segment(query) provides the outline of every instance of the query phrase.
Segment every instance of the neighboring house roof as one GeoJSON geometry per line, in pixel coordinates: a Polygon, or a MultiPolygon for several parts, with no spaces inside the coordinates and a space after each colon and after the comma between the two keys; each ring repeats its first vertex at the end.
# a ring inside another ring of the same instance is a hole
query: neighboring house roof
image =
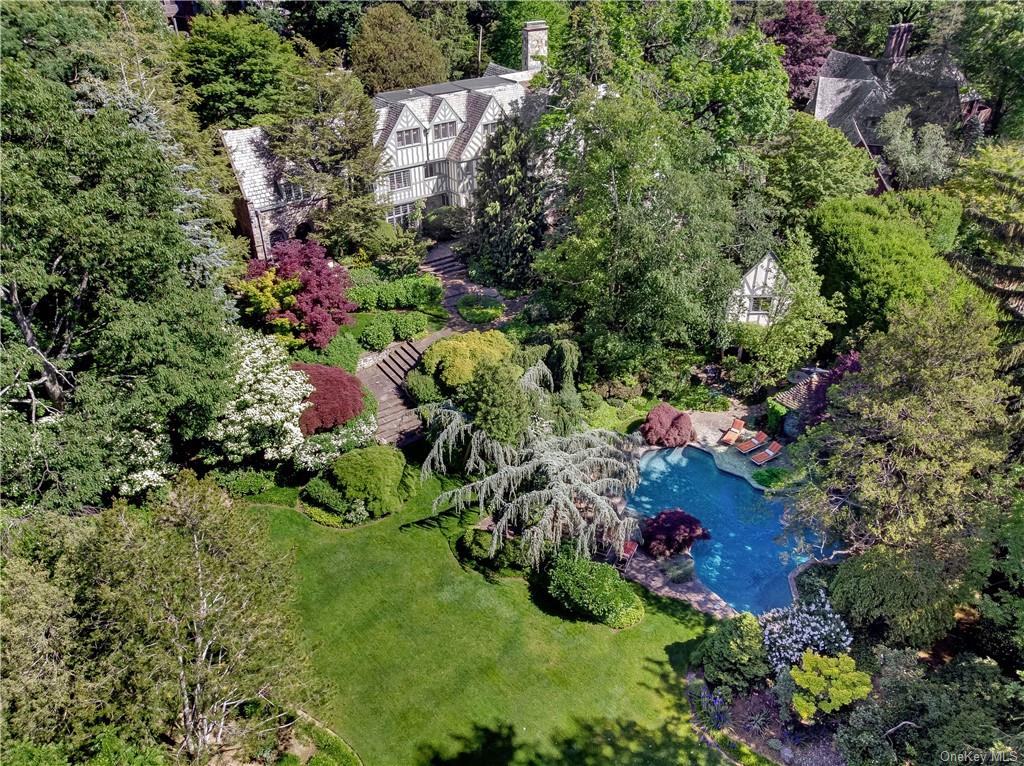
{"type": "Polygon", "coordinates": [[[483,74],[485,76],[491,76],[513,74],[516,70],[503,66],[494,62],[490,62],[487,66],[483,74]]]}
{"type": "Polygon", "coordinates": [[[833,49],[829,54],[819,73],[815,94],[806,109],[817,118],[842,131],[852,143],[864,142],[867,147],[878,146],[881,142],[876,133],[878,123],[886,113],[904,106],[911,106],[910,121],[915,128],[926,123],[950,125],[960,117],[959,87],[965,79],[949,57],[939,52],[929,52],[901,60],[868,58],[833,49]]]}
{"type": "Polygon", "coordinates": [[[278,162],[270,150],[267,136],[263,128],[259,127],[221,131],[221,136],[244,199],[251,203],[256,210],[266,210],[282,204],[276,188],[278,162]]]}
{"type": "Polygon", "coordinates": [[[812,396],[819,386],[829,384],[819,375],[815,374],[785,390],[773,395],[773,399],[791,411],[801,411],[810,400],[812,396]]]}

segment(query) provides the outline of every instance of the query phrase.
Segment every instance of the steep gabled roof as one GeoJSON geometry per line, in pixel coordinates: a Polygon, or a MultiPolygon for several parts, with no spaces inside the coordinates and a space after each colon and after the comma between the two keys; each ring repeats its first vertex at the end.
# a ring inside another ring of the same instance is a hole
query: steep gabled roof
{"type": "Polygon", "coordinates": [[[282,203],[277,193],[276,186],[278,161],[270,150],[267,136],[263,128],[259,127],[221,131],[222,140],[226,148],[230,163],[238,181],[242,197],[249,202],[259,211],[275,207],[282,203]]]}

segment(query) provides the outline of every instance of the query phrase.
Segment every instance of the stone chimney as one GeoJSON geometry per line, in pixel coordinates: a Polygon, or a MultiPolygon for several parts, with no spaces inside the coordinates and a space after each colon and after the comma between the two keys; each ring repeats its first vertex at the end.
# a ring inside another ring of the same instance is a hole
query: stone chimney
{"type": "Polygon", "coordinates": [[[906,58],[906,52],[909,46],[911,36],[913,28],[913,23],[903,23],[899,24],[890,25],[888,32],[888,37],[883,57],[897,63],[906,58]]]}
{"type": "Polygon", "coordinates": [[[521,70],[539,70],[548,54],[548,24],[542,20],[534,20],[525,22],[522,31],[522,43],[521,70]]]}

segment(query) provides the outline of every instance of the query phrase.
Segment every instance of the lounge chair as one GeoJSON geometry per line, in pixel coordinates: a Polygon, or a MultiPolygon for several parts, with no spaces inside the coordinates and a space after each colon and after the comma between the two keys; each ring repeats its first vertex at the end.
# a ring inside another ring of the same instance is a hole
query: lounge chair
{"type": "Polygon", "coordinates": [[[741,434],[745,426],[745,421],[738,419],[734,419],[731,427],[726,431],[724,433],[721,439],[721,443],[728,445],[734,444],[741,434]]]}
{"type": "Polygon", "coordinates": [[[627,540],[624,544],[622,553],[614,567],[620,572],[624,574],[638,548],[638,543],[634,540],[627,540]]]}
{"type": "Polygon", "coordinates": [[[740,451],[741,453],[746,454],[764,445],[768,440],[768,435],[764,432],[758,431],[752,438],[736,445],[736,449],[740,451]]]}
{"type": "Polygon", "coordinates": [[[782,447],[777,441],[773,441],[765,450],[751,457],[752,461],[758,465],[762,465],[777,457],[782,452],[782,447]]]}

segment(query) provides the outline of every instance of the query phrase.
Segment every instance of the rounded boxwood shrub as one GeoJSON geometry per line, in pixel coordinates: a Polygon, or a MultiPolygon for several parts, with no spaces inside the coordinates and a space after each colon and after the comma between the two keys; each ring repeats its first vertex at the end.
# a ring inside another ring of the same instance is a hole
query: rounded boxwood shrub
{"type": "Polygon", "coordinates": [[[444,338],[432,344],[424,354],[423,363],[427,372],[435,376],[441,383],[450,388],[456,388],[467,383],[473,378],[477,366],[485,360],[500,361],[510,356],[515,349],[513,343],[501,332],[494,330],[483,332],[473,331],[444,338]]]}
{"type": "Polygon", "coordinates": [[[371,350],[380,351],[387,347],[395,339],[394,324],[391,316],[385,313],[381,313],[373,316],[361,332],[359,340],[362,345],[371,350]]]}
{"type": "Polygon", "coordinates": [[[351,451],[341,456],[333,465],[331,471],[334,486],[345,502],[351,504],[362,500],[370,516],[375,518],[398,511],[404,501],[405,486],[403,482],[406,462],[402,452],[389,445],[377,445],[351,451]]]}
{"type": "Polygon", "coordinates": [[[401,340],[410,340],[423,333],[428,329],[428,318],[426,314],[417,311],[395,314],[393,320],[394,331],[395,337],[401,340]]]}
{"type": "Polygon", "coordinates": [[[565,552],[556,557],[549,570],[548,592],[571,613],[600,622],[614,628],[625,628],[636,624],[643,619],[645,612],[643,602],[612,566],[577,556],[570,552],[565,552]]]}
{"type": "Polygon", "coordinates": [[[408,372],[405,382],[405,388],[410,397],[418,404],[425,404],[438,402],[443,400],[443,394],[432,376],[417,370],[408,372]]]}
{"type": "Polygon", "coordinates": [[[697,648],[695,659],[703,664],[705,679],[713,686],[727,694],[744,692],[767,678],[771,672],[765,651],[763,631],[756,617],[749,613],[742,613],[737,616],[718,623],[697,648]]]}
{"type": "Polygon", "coordinates": [[[467,231],[469,224],[469,215],[467,210],[454,206],[442,206],[426,212],[423,217],[421,224],[421,231],[424,236],[437,241],[447,241],[463,236],[467,231]]]}

